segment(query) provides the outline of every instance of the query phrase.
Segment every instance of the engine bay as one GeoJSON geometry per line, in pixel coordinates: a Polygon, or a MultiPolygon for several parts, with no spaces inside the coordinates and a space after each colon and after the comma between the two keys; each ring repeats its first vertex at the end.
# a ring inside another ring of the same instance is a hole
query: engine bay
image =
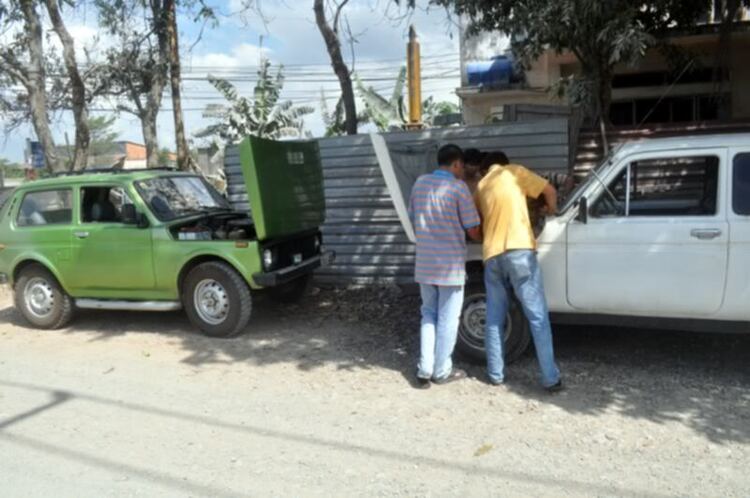
{"type": "Polygon", "coordinates": [[[252,219],[246,215],[238,213],[221,213],[207,216],[198,220],[192,220],[187,223],[177,225],[171,228],[171,232],[174,238],[178,240],[252,240],[257,237],[254,224],[252,219]]]}

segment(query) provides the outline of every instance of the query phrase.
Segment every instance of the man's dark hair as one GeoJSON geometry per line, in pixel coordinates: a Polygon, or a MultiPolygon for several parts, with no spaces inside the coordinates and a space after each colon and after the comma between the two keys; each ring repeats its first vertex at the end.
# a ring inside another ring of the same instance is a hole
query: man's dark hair
{"type": "Polygon", "coordinates": [[[469,148],[464,151],[464,160],[466,164],[477,165],[481,165],[484,155],[481,151],[475,148],[469,148]]]}
{"type": "Polygon", "coordinates": [[[488,153],[484,158],[481,165],[480,170],[481,173],[484,174],[494,165],[506,165],[510,163],[505,153],[501,151],[494,151],[488,153]]]}
{"type": "Polygon", "coordinates": [[[438,166],[443,167],[449,166],[455,161],[464,159],[464,154],[460,147],[453,144],[448,144],[441,147],[438,152],[438,166]]]}

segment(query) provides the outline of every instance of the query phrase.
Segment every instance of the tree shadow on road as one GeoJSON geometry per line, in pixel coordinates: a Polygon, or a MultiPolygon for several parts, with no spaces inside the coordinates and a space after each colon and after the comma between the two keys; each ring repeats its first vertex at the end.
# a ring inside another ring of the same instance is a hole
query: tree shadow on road
{"type": "MultiPolygon", "coordinates": [[[[563,327],[555,331],[556,353],[567,384],[566,392],[550,396],[538,388],[536,360],[530,355],[507,368],[508,387],[512,392],[540,403],[549,403],[573,414],[598,415],[615,412],[625,416],[657,423],[678,422],[717,443],[730,442],[750,443],[750,336],[582,327],[563,327]]],[[[303,372],[330,366],[343,371],[386,370],[400,372],[405,379],[411,379],[418,347],[419,297],[402,293],[397,289],[376,289],[350,291],[330,290],[308,296],[301,305],[278,305],[263,296],[256,296],[254,315],[246,334],[232,339],[216,339],[200,336],[182,313],[81,312],[68,329],[43,333],[88,334],[92,341],[109,340],[127,334],[157,334],[165,336],[185,353],[182,362],[199,368],[241,362],[261,366],[288,362],[303,372]]],[[[25,328],[23,320],[11,307],[0,309],[0,323],[25,328]]],[[[468,366],[475,376],[484,377],[483,366],[468,366]]],[[[491,387],[474,382],[478,396],[491,387]]]]}

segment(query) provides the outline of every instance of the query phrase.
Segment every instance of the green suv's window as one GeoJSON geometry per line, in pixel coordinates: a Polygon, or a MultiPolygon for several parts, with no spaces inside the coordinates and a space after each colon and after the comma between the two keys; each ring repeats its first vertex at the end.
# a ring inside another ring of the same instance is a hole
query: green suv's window
{"type": "Polygon", "coordinates": [[[166,176],[137,182],[136,187],[157,218],[162,221],[170,221],[182,217],[197,214],[208,211],[225,210],[232,210],[227,201],[212,187],[204,180],[197,176],[166,176]]]}
{"type": "Polygon", "coordinates": [[[122,210],[124,205],[134,204],[123,188],[118,186],[92,186],[92,187],[81,187],[81,222],[88,223],[96,222],[100,223],[111,222],[118,223],[122,222],[122,210]]]}
{"type": "Polygon", "coordinates": [[[60,190],[52,190],[27,193],[24,197],[19,210],[17,221],[17,226],[37,226],[55,224],[64,224],[72,222],[72,190],[68,189],[62,189],[60,190]]]}

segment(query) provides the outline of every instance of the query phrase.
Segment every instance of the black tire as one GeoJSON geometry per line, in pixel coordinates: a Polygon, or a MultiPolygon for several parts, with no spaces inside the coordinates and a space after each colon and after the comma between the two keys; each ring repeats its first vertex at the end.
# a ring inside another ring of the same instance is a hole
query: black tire
{"type": "Polygon", "coordinates": [[[269,294],[274,301],[285,304],[290,304],[298,302],[305,294],[311,280],[311,275],[308,274],[286,283],[269,289],[269,294]]]}
{"type": "MultiPolygon", "coordinates": [[[[484,328],[486,316],[486,294],[483,284],[471,284],[466,288],[459,326],[457,344],[457,349],[467,358],[478,363],[487,361],[484,344],[484,328]]],[[[531,341],[529,326],[522,309],[516,300],[512,298],[505,329],[504,346],[505,363],[512,363],[522,356],[528,349],[531,341]]]]}
{"type": "Polygon", "coordinates": [[[64,327],[73,318],[74,305],[73,300],[62,288],[54,275],[41,265],[34,264],[22,269],[14,285],[14,296],[15,306],[32,326],[42,329],[56,329],[64,327]]]}
{"type": "Polygon", "coordinates": [[[189,272],[183,283],[182,290],[183,303],[187,314],[191,322],[207,336],[221,338],[228,338],[238,335],[243,332],[249,321],[252,311],[252,300],[249,287],[241,275],[227,263],[213,261],[199,264],[189,272]],[[197,296],[200,302],[196,302],[197,296]]]}

